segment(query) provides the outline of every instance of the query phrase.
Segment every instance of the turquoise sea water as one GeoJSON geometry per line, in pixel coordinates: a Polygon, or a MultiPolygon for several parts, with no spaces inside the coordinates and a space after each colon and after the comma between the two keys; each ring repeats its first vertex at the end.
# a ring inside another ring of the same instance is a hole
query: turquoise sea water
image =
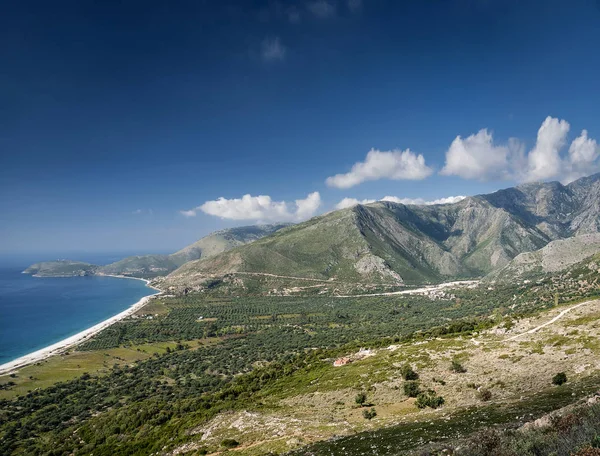
{"type": "MultiPolygon", "coordinates": [[[[153,294],[157,291],[147,287],[145,283],[139,280],[104,277],[46,278],[37,278],[21,273],[32,261],[28,263],[24,258],[0,258],[0,365],[71,336],[121,312],[145,296],[153,294]]],[[[96,262],[99,258],[88,258],[87,261],[102,264],[111,261],[96,262]]]]}

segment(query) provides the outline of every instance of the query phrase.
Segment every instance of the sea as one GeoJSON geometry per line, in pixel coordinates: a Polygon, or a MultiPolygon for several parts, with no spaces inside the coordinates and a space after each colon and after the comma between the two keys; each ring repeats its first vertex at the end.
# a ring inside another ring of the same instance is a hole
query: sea
{"type": "Polygon", "coordinates": [[[22,255],[0,256],[0,365],[65,339],[97,324],[123,311],[144,297],[156,293],[154,289],[147,287],[145,282],[140,280],[104,277],[38,278],[21,272],[32,263],[64,258],[96,264],[108,264],[129,255],[122,254],[82,254],[66,256],[41,256],[22,255]]]}

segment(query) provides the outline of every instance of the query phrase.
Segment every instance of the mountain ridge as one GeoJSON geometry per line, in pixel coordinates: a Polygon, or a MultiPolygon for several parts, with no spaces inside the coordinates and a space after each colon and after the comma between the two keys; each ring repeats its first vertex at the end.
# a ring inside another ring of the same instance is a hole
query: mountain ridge
{"type": "Polygon", "coordinates": [[[519,254],[538,250],[553,241],[578,235],[598,232],[600,227],[600,173],[565,185],[556,182],[525,184],[488,194],[472,196],[451,204],[423,206],[381,201],[327,213],[263,238],[257,242],[236,248],[210,258],[191,261],[174,271],[161,281],[162,286],[178,289],[182,287],[203,288],[205,283],[237,273],[276,275],[394,286],[438,282],[449,279],[482,277],[506,265],[519,254]]]}

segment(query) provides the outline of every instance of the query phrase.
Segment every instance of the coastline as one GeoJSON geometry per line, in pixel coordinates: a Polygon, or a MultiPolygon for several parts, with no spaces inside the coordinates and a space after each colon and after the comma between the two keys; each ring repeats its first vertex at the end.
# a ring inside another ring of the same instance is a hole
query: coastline
{"type": "Polygon", "coordinates": [[[162,291],[149,285],[150,281],[145,279],[132,277],[112,275],[105,275],[111,277],[141,280],[145,282],[147,286],[157,292],[144,297],[123,311],[97,324],[74,335],[36,351],[20,357],[7,363],[0,365],[0,375],[5,375],[24,367],[44,360],[52,356],[60,354],[69,349],[87,340],[113,324],[133,314],[145,306],[154,297],[161,294],[162,291]]]}

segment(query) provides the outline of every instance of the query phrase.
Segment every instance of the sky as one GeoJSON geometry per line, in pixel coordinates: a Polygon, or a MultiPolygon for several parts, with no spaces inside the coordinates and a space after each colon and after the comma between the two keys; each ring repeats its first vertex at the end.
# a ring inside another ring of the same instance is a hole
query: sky
{"type": "Polygon", "coordinates": [[[161,253],[174,251],[217,229],[258,223],[297,222],[334,209],[381,199],[407,203],[443,203],[528,182],[559,180],[563,183],[599,171],[600,107],[600,0],[450,0],[158,1],[23,1],[1,3],[0,9],[0,253],[109,252],[161,253]]]}

